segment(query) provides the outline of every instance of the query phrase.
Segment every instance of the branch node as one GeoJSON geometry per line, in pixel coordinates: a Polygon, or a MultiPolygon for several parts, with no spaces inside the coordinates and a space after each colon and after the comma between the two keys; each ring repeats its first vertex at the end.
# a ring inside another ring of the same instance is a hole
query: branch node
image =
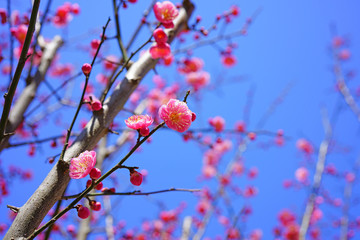
{"type": "Polygon", "coordinates": [[[8,208],[15,213],[19,212],[20,208],[14,206],[8,205],[7,204],[7,208],[8,208]]]}

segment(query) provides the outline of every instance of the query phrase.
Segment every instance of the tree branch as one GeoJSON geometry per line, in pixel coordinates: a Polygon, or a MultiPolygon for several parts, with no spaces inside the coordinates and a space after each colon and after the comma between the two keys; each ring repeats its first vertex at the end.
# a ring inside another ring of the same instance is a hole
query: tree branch
{"type": "MultiPolygon", "coordinates": [[[[30,84],[26,86],[17,100],[10,113],[8,119],[6,126],[6,131],[7,133],[15,131],[23,120],[25,112],[28,108],[32,101],[36,95],[37,90],[40,84],[44,79],[48,69],[56,53],[59,48],[63,43],[62,39],[58,36],[55,36],[51,42],[47,44],[43,52],[40,65],[37,70],[33,79],[30,84]]],[[[0,152],[7,147],[9,139],[9,135],[0,141],[0,152]]],[[[16,77],[16,73],[15,71],[14,80],[16,77]]],[[[5,112],[5,105],[4,110],[5,112]]]]}
{"type": "Polygon", "coordinates": [[[323,173],[329,146],[332,135],[332,131],[331,126],[325,113],[323,111],[323,123],[325,134],[325,136],[320,146],[317,164],[311,191],[305,210],[300,228],[299,235],[299,240],[305,240],[310,221],[314,208],[315,202],[315,198],[317,197],[321,184],[321,180],[323,173]]]}
{"type": "Polygon", "coordinates": [[[31,41],[34,32],[37,15],[40,3],[40,0],[35,0],[33,6],[32,10],[29,24],[24,43],[22,49],[18,64],[13,78],[8,91],[4,96],[5,102],[0,122],[0,142],[4,139],[6,132],[5,132],[12,103],[19,80],[26,61],[28,57],[28,51],[31,41]]]}
{"type": "MultiPolygon", "coordinates": [[[[111,95],[105,101],[103,107],[103,111],[94,114],[92,118],[71,146],[67,150],[64,156],[64,161],[58,161],[38,188],[20,210],[5,236],[5,239],[27,237],[37,228],[47,213],[58,200],[61,199],[63,193],[70,180],[68,169],[68,164],[72,157],[78,156],[83,151],[93,149],[97,143],[104,135],[115,117],[122,109],[128,98],[137,87],[146,74],[156,65],[157,61],[151,58],[149,52],[145,52],[140,59],[131,66],[122,82],[116,87],[111,95]]],[[[178,16],[174,21],[175,27],[167,31],[170,43],[173,40],[177,33],[187,26],[187,22],[192,13],[194,7],[189,0],[184,1],[184,8],[181,8],[178,16]]]]}

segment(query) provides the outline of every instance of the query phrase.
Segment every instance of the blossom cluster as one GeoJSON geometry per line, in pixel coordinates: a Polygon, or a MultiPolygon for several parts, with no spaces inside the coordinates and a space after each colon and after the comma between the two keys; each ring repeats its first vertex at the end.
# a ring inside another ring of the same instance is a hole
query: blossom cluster
{"type": "Polygon", "coordinates": [[[203,70],[204,63],[202,59],[195,57],[191,58],[187,58],[182,60],[181,63],[180,68],[179,66],[178,70],[180,73],[185,74],[186,83],[193,87],[194,90],[197,91],[202,88],[203,88],[209,84],[210,80],[210,74],[207,72],[203,70]]]}

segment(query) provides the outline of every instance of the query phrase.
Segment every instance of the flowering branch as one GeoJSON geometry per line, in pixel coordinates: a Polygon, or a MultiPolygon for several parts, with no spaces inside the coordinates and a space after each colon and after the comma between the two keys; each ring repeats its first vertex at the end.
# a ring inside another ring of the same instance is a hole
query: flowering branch
{"type": "Polygon", "coordinates": [[[28,239],[32,239],[34,238],[43,231],[47,228],[52,225],[62,216],[67,212],[73,208],[74,208],[77,203],[83,198],[87,196],[87,195],[94,187],[105,179],[118,169],[123,167],[122,165],[140,146],[154,133],[166,123],[164,122],[162,123],[161,123],[150,132],[149,135],[145,137],[134,146],[129,152],[120,162],[107,172],[95,181],[92,182],[92,184],[76,197],[76,199],[71,202],[68,206],[56,215],[50,220],[46,223],[40,228],[33,232],[28,238],[28,239]]]}
{"type": "MultiPolygon", "coordinates": [[[[64,161],[58,161],[38,188],[20,210],[5,236],[5,238],[13,238],[29,236],[38,226],[51,208],[62,196],[70,179],[68,173],[69,163],[71,159],[87,149],[93,149],[97,143],[106,133],[115,116],[121,111],[125,103],[131,94],[136,88],[146,74],[156,65],[157,61],[151,58],[150,54],[147,52],[140,57],[138,61],[132,64],[122,82],[114,90],[111,96],[104,100],[103,111],[93,115],[89,122],[71,146],[66,151],[64,155],[64,161]]],[[[181,9],[178,16],[174,21],[174,28],[169,31],[169,43],[173,40],[177,33],[186,27],[187,22],[192,13],[194,6],[187,0],[181,9]]]]}

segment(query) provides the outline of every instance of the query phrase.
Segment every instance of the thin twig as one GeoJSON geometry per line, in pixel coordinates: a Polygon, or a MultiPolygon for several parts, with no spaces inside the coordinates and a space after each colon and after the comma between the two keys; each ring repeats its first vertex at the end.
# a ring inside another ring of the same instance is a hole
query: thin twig
{"type": "MultiPolygon", "coordinates": [[[[244,28],[243,28],[239,30],[228,34],[220,34],[217,36],[213,38],[200,41],[197,42],[193,44],[191,44],[183,48],[175,50],[171,53],[174,55],[181,53],[185,53],[190,50],[191,50],[204,46],[213,44],[223,40],[227,40],[231,39],[235,37],[244,36],[244,28]]],[[[260,14],[261,10],[261,8],[258,8],[252,16],[252,21],[260,14]]],[[[246,27],[249,25],[247,24],[244,26],[246,27]]]]}
{"type": "Polygon", "coordinates": [[[10,47],[9,51],[10,59],[9,79],[9,84],[8,84],[9,86],[11,82],[13,77],[13,61],[14,57],[13,44],[13,36],[11,33],[12,24],[11,21],[11,5],[10,0],[7,0],[7,18],[9,29],[9,37],[10,47]]]}
{"type": "MultiPolygon", "coordinates": [[[[46,142],[58,139],[64,137],[63,133],[62,135],[58,135],[50,137],[49,137],[42,139],[27,141],[15,143],[11,144],[11,142],[7,147],[7,148],[16,147],[32,144],[37,144],[46,142]]],[[[74,133],[70,135],[72,136],[76,136],[79,134],[74,134],[74,133]]]]}
{"type": "MultiPolygon", "coordinates": [[[[68,146],[68,144],[72,129],[74,125],[81,108],[82,104],[83,106],[83,101],[88,83],[88,82],[91,72],[86,76],[86,77],[84,86],[82,94],[79,102],[78,107],[74,116],[71,124],[67,132],[65,143],[59,159],[61,161],[63,161],[63,158],[66,150],[68,146]]],[[[95,62],[97,56],[104,41],[105,37],[105,32],[108,25],[110,21],[110,17],[107,21],[107,22],[103,28],[103,32],[102,34],[101,41],[94,56],[92,61],[91,66],[93,66],[95,62]]]]}
{"type": "Polygon", "coordinates": [[[31,74],[34,62],[34,57],[36,54],[36,48],[38,44],[40,34],[44,23],[47,17],[48,12],[49,12],[52,0],[48,0],[45,10],[40,21],[39,28],[38,28],[35,36],[34,41],[32,48],[32,52],[34,53],[31,57],[30,64],[27,77],[26,79],[30,79],[31,78],[31,74]]]}
{"type": "Polygon", "coordinates": [[[130,48],[135,39],[138,35],[138,34],[143,26],[144,26],[144,21],[143,23],[142,19],[146,19],[149,14],[151,11],[157,0],[152,0],[152,1],[147,10],[144,12],[143,17],[140,22],[132,36],[129,42],[126,47],[127,52],[130,48]]]}
{"type": "MultiPolygon", "coordinates": [[[[97,193],[87,194],[86,197],[105,196],[122,196],[126,195],[139,196],[146,196],[154,194],[177,191],[182,192],[191,192],[191,193],[195,192],[199,192],[202,190],[200,189],[192,189],[174,188],[170,188],[168,189],[155,191],[147,192],[142,192],[137,190],[135,191],[118,193],[108,192],[97,193]]],[[[79,194],[75,195],[65,196],[61,199],[67,200],[76,198],[80,196],[79,194]]]]}
{"type": "Polygon", "coordinates": [[[33,6],[32,10],[29,24],[27,32],[23,46],[15,73],[9,88],[8,92],[4,94],[5,101],[1,118],[0,123],[0,142],[4,138],[6,126],[12,103],[19,80],[27,58],[28,58],[27,54],[35,28],[35,25],[38,11],[40,2],[40,0],[34,0],[33,6]]]}
{"type": "Polygon", "coordinates": [[[116,4],[116,0],[113,0],[114,18],[115,18],[116,28],[117,36],[116,34],[117,40],[117,41],[119,45],[122,55],[123,62],[127,62],[128,58],[126,48],[125,48],[121,37],[120,22],[119,13],[119,9],[117,5],[116,4]]]}
{"type": "Polygon", "coordinates": [[[44,98],[35,106],[24,115],[24,118],[28,117],[30,115],[34,112],[41,106],[51,97],[57,92],[65,86],[70,82],[83,74],[82,72],[78,72],[77,74],[64,81],[60,86],[54,89],[49,95],[44,98]]]}

